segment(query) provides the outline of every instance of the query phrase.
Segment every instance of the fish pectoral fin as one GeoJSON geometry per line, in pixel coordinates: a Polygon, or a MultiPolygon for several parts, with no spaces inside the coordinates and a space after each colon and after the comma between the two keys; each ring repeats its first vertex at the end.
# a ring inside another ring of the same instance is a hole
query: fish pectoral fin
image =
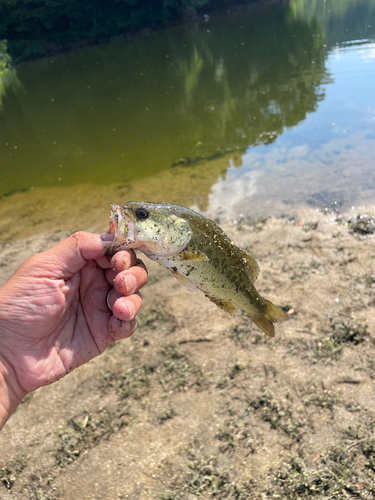
{"type": "Polygon", "coordinates": [[[224,301],[216,298],[208,297],[214,303],[219,307],[225,311],[225,312],[231,314],[229,315],[235,316],[239,315],[241,311],[240,310],[236,305],[231,302],[224,301]]]}
{"type": "Polygon", "coordinates": [[[177,279],[180,283],[190,290],[194,292],[197,292],[198,290],[196,286],[187,278],[181,274],[177,272],[172,270],[172,273],[177,279]]]}
{"type": "Polygon", "coordinates": [[[184,249],[179,255],[181,260],[203,261],[205,261],[209,260],[208,258],[203,252],[189,249],[184,249]]]}
{"type": "Polygon", "coordinates": [[[255,259],[249,254],[243,250],[241,250],[242,252],[242,258],[247,268],[248,272],[250,278],[253,283],[257,280],[259,273],[259,266],[255,259]]]}

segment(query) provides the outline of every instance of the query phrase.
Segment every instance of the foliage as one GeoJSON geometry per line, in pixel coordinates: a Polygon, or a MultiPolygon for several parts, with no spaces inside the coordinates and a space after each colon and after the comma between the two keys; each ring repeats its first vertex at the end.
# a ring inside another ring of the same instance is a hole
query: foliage
{"type": "Polygon", "coordinates": [[[183,17],[196,15],[198,9],[204,6],[213,7],[220,7],[228,2],[224,0],[92,0],[0,0],[0,38],[15,39],[41,39],[48,40],[54,43],[63,43],[86,39],[94,40],[103,37],[111,37],[126,32],[163,26],[168,21],[183,17]]]}

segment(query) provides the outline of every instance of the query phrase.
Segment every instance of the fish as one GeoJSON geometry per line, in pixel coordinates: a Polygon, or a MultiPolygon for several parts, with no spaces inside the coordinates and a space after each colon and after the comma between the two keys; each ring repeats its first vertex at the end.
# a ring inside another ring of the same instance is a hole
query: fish
{"type": "Polygon", "coordinates": [[[255,259],[248,253],[238,247],[234,243],[214,221],[188,208],[169,204],[132,201],[119,205],[111,203],[109,233],[115,235],[107,254],[113,254],[122,249],[136,249],[144,253],[147,257],[168,269],[184,286],[193,291],[201,290],[210,300],[223,310],[233,316],[239,315],[242,309],[258,327],[271,337],[275,335],[274,323],[286,321],[290,318],[285,312],[259,294],[254,285],[259,275],[259,267],[255,259]]]}

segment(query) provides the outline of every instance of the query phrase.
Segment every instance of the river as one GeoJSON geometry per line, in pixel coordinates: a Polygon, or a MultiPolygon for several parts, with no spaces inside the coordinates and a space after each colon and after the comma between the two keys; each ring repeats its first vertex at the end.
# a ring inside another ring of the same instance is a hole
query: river
{"type": "MultiPolygon", "coordinates": [[[[375,0],[293,0],[288,4],[273,4],[265,8],[250,6],[239,11],[147,34],[119,40],[42,60],[0,67],[0,241],[6,242],[46,230],[79,229],[103,230],[107,222],[109,203],[136,200],[170,202],[192,207],[220,221],[246,214],[253,216],[289,213],[300,207],[333,208],[374,204],[375,195],[375,0]]],[[[2,60],[6,59],[6,45],[0,45],[2,60]]]]}

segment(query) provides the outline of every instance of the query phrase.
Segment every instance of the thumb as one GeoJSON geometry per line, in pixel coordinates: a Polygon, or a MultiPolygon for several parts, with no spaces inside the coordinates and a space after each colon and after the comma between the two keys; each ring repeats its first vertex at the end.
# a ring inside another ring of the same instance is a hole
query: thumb
{"type": "Polygon", "coordinates": [[[33,258],[35,266],[42,265],[45,273],[46,270],[51,278],[68,279],[86,265],[87,261],[99,259],[104,256],[111,243],[107,238],[107,235],[102,235],[81,231],[79,231],[54,246],[50,249],[37,255],[33,258]]]}

